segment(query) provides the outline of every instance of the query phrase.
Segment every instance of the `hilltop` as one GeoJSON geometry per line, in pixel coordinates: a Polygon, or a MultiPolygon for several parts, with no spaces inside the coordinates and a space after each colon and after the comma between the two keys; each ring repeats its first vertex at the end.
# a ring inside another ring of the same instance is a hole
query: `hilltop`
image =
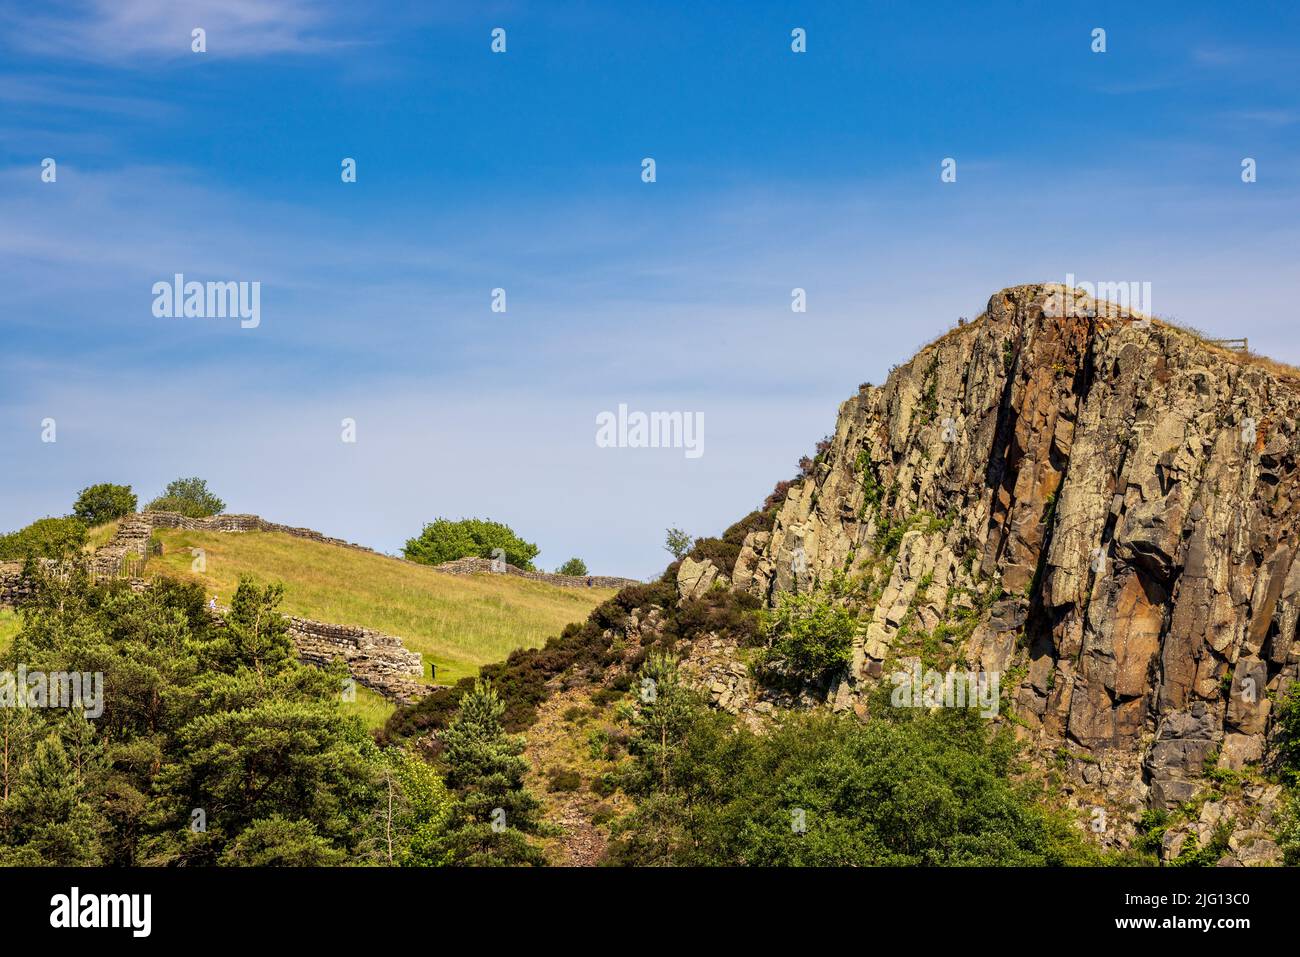
{"type": "Polygon", "coordinates": [[[375,553],[275,532],[231,533],[158,528],[154,533],[162,545],[162,555],[148,561],[147,573],[199,578],[221,604],[229,599],[242,574],[285,585],[284,612],[321,621],[361,626],[401,637],[406,647],[424,656],[426,675],[430,664],[437,666],[437,683],[453,683],[518,648],[535,647],[615,593],[611,588],[568,588],[505,574],[454,575],[375,553]],[[205,571],[193,572],[193,549],[203,549],[205,571]]]}

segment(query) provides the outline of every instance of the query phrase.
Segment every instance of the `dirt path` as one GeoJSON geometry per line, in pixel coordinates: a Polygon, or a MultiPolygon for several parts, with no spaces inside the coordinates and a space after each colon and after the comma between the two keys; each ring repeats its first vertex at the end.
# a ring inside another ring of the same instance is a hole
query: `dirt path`
{"type": "Polygon", "coordinates": [[[630,804],[621,793],[603,799],[591,789],[592,781],[614,767],[613,763],[591,755],[588,742],[591,732],[609,724],[601,713],[593,713],[589,689],[571,689],[556,694],[539,706],[537,722],[528,730],[525,754],[531,767],[526,779],[530,789],[542,801],[544,820],[562,829],[561,835],[546,840],[546,852],[552,863],[561,866],[595,866],[604,857],[609,841],[608,828],[592,819],[599,814],[623,813],[630,804]],[[546,772],[554,768],[576,771],[580,777],[578,788],[570,790],[550,790],[546,772]],[[573,709],[582,709],[582,717],[573,717],[573,709]]]}

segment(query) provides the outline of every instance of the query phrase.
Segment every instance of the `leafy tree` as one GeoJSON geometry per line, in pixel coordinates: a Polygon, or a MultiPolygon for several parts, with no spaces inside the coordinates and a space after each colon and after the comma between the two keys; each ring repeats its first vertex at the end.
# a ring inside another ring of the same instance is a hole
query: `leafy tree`
{"type": "Polygon", "coordinates": [[[857,631],[857,623],[852,613],[826,595],[818,593],[781,593],[776,608],[764,615],[764,625],[770,641],[762,660],[767,667],[779,666],[785,671],[806,680],[819,680],[851,662],[853,640],[857,631]]]}
{"type": "Polygon", "coordinates": [[[450,858],[457,863],[473,865],[496,864],[544,864],[543,856],[524,836],[538,830],[538,800],[525,789],[523,779],[528,765],[522,757],[523,740],[506,734],[502,720],[505,706],[490,683],[479,680],[460,700],[460,711],[440,735],[447,772],[446,783],[457,795],[458,805],[449,829],[448,846],[450,858]]]}
{"type": "Polygon", "coordinates": [[[426,564],[435,565],[466,557],[495,558],[501,555],[507,563],[525,570],[535,570],[532,561],[539,552],[538,546],[523,540],[508,526],[491,520],[467,519],[456,521],[440,518],[425,526],[419,537],[408,540],[404,548],[404,556],[409,560],[426,564]]]}
{"type": "Polygon", "coordinates": [[[676,560],[682,560],[691,550],[694,541],[689,534],[683,530],[675,527],[666,530],[665,550],[671,553],[676,560]]]}
{"type": "Polygon", "coordinates": [[[613,860],[626,864],[822,866],[936,865],[1035,866],[1100,862],[1100,856],[1064,815],[1046,806],[1029,786],[1015,783],[1018,750],[1010,730],[993,730],[986,721],[964,710],[897,720],[879,719],[865,724],[851,717],[822,713],[792,713],[764,733],[754,733],[728,715],[708,709],[698,699],[688,706],[669,735],[668,775],[658,769],[664,753],[651,738],[663,732],[652,724],[641,727],[631,749],[637,766],[625,785],[638,802],[630,817],[618,825],[613,860]]]}
{"type": "Polygon", "coordinates": [[[392,747],[383,752],[380,759],[380,790],[369,857],[380,864],[403,866],[436,866],[451,863],[447,832],[456,812],[456,801],[433,766],[409,751],[392,747]]]}
{"type": "Polygon", "coordinates": [[[43,518],[18,531],[0,537],[0,560],[53,559],[59,560],[70,558],[81,552],[87,542],[87,530],[85,524],[75,517],[43,518]]]}
{"type": "Polygon", "coordinates": [[[221,513],[225,508],[225,502],[208,490],[206,480],[196,477],[178,479],[169,483],[162,495],[156,498],[146,506],[146,510],[176,512],[191,518],[203,518],[221,513]]]}
{"type": "Polygon", "coordinates": [[[86,488],[81,491],[73,507],[73,515],[88,526],[93,526],[121,518],[136,511],[138,501],[130,486],[101,483],[86,488]]]}
{"type": "Polygon", "coordinates": [[[584,576],[588,575],[588,568],[585,563],[579,558],[575,557],[568,560],[557,569],[558,574],[574,576],[584,576]]]}

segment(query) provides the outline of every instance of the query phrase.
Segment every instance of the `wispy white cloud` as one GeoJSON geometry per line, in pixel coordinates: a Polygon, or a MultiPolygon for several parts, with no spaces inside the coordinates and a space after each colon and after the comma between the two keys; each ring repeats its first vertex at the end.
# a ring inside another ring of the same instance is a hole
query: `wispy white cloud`
{"type": "Polygon", "coordinates": [[[64,3],[33,5],[4,15],[11,41],[24,51],[38,55],[119,64],[191,56],[191,33],[196,27],[206,30],[208,57],[253,57],[274,54],[305,54],[325,52],[347,44],[349,40],[331,33],[332,19],[325,6],[316,0],[76,0],[64,3]]]}

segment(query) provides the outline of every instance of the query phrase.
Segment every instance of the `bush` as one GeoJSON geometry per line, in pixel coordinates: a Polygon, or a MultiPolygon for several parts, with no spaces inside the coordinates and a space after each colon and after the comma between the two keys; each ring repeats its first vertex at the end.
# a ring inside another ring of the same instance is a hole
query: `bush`
{"type": "Polygon", "coordinates": [[[585,563],[580,558],[574,557],[567,561],[556,570],[558,574],[574,576],[588,576],[588,568],[585,563]]]}
{"type": "Polygon", "coordinates": [[[82,550],[87,540],[87,528],[77,517],[43,518],[20,530],[0,537],[0,560],[55,559],[65,559],[73,556],[82,550]]]}
{"type": "Polygon", "coordinates": [[[767,731],[756,733],[661,679],[658,707],[667,707],[671,714],[643,714],[630,749],[637,767],[621,780],[636,802],[635,812],[617,824],[611,862],[624,865],[735,866],[1042,866],[1099,863],[1101,858],[1064,812],[1049,807],[1028,786],[1017,783],[1017,746],[1010,728],[996,729],[969,711],[952,710],[864,724],[851,717],[821,713],[791,713],[767,731]]]}
{"type": "Polygon", "coordinates": [[[551,768],[547,773],[547,787],[550,792],[570,792],[578,790],[581,785],[581,777],[578,771],[565,768],[551,768]]]}
{"type": "Polygon", "coordinates": [[[777,607],[764,615],[763,620],[770,641],[762,662],[769,666],[784,662],[782,671],[810,681],[820,680],[850,662],[857,623],[851,612],[821,594],[798,594],[784,593],[779,597],[777,607]]]}
{"type": "Polygon", "coordinates": [[[681,529],[673,527],[666,530],[665,549],[678,560],[682,559],[687,554],[691,547],[691,539],[690,534],[681,529]]]}
{"type": "Polygon", "coordinates": [[[761,643],[762,636],[761,601],[750,593],[718,588],[709,590],[699,597],[682,602],[676,617],[676,634],[680,637],[689,640],[706,633],[713,633],[721,637],[730,637],[741,645],[752,646],[761,643]]]}
{"type": "Polygon", "coordinates": [[[1294,786],[1300,787],[1300,681],[1289,683],[1284,695],[1277,701],[1276,722],[1276,753],[1280,771],[1283,777],[1294,786]]]}
{"type": "Polygon", "coordinates": [[[206,480],[195,477],[174,480],[166,488],[162,495],[156,498],[146,506],[146,511],[159,511],[176,512],[191,518],[204,518],[219,514],[225,509],[225,502],[208,490],[206,480]]]}
{"type": "Polygon", "coordinates": [[[489,520],[467,519],[456,521],[440,518],[425,526],[420,536],[407,541],[404,547],[404,555],[408,560],[431,565],[436,565],[466,557],[496,558],[500,552],[507,563],[525,570],[535,570],[531,560],[540,552],[538,546],[523,540],[507,525],[489,520]]]}
{"type": "Polygon", "coordinates": [[[73,507],[73,516],[88,526],[98,525],[121,518],[136,511],[138,501],[130,486],[101,483],[82,489],[73,507]]]}
{"type": "Polygon", "coordinates": [[[766,498],[761,508],[761,512],[774,514],[784,503],[791,489],[798,483],[798,479],[784,480],[778,482],[771,493],[766,498]]]}

